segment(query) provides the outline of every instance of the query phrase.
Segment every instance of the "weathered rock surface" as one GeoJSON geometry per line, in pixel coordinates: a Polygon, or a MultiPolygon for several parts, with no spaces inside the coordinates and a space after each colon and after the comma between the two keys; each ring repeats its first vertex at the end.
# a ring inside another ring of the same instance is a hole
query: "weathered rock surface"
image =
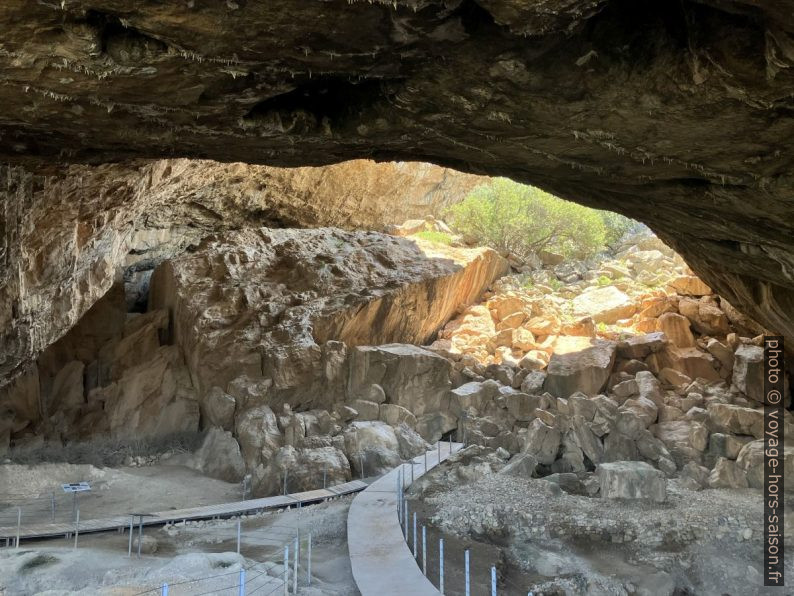
{"type": "MultiPolygon", "coordinates": [[[[326,407],[333,401],[345,398],[348,388],[347,357],[348,347],[393,342],[426,343],[459,306],[473,302],[493,279],[504,271],[504,260],[488,249],[461,249],[379,234],[326,229],[308,230],[260,230],[228,233],[225,237],[207,241],[200,249],[162,264],[151,277],[150,306],[173,311],[173,339],[183,352],[194,384],[201,396],[213,386],[223,387],[240,375],[269,380],[266,402],[277,408],[288,401],[295,408],[326,407]]],[[[450,365],[439,356],[409,345],[353,351],[350,389],[358,396],[378,383],[394,404],[414,406],[421,415],[421,405],[415,402],[409,381],[422,382],[423,375],[443,375],[450,365]]]]}
{"type": "Polygon", "coordinates": [[[607,341],[574,336],[559,338],[547,369],[547,376],[544,383],[544,390],[557,397],[567,398],[578,390],[590,396],[599,393],[607,382],[615,357],[616,343],[607,341]]]}
{"type": "Polygon", "coordinates": [[[647,499],[657,502],[663,502],[666,498],[666,479],[662,473],[648,464],[643,462],[617,461],[619,462],[602,463],[596,469],[596,474],[599,480],[601,497],[611,499],[647,499]]]}
{"type": "Polygon", "coordinates": [[[0,385],[6,383],[8,375],[38,355],[40,351],[63,335],[113,284],[119,271],[123,269],[130,306],[145,306],[150,272],[158,263],[198,244],[202,237],[225,230],[266,225],[319,226],[379,229],[412,217],[425,217],[460,199],[484,179],[428,164],[408,162],[379,164],[363,159],[321,168],[310,167],[290,169],[179,159],[90,168],[79,165],[47,172],[45,177],[33,177],[12,169],[3,169],[0,202],[4,207],[2,246],[5,259],[0,266],[0,349],[0,385]],[[18,267],[24,278],[12,273],[18,267]],[[14,258],[15,268],[7,267],[14,258]]]}

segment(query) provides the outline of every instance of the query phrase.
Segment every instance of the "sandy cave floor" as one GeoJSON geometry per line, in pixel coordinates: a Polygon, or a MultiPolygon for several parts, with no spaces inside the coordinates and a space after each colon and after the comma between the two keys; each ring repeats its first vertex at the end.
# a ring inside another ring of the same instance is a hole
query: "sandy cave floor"
{"type": "MultiPolygon", "coordinates": [[[[160,587],[165,580],[170,583],[218,575],[214,580],[172,586],[170,596],[208,592],[214,594],[237,594],[236,584],[241,566],[249,569],[247,593],[266,594],[281,585],[283,546],[287,540],[292,541],[298,527],[305,553],[307,533],[312,532],[312,587],[306,587],[306,569],[302,564],[300,572],[300,594],[342,596],[358,594],[352,576],[346,542],[347,513],[352,497],[346,497],[305,508],[242,517],[241,557],[236,554],[236,520],[202,521],[163,527],[144,528],[144,535],[156,539],[157,551],[139,558],[127,558],[129,534],[112,532],[80,535],[78,550],[73,550],[73,541],[64,539],[23,541],[19,550],[0,548],[0,596],[88,594],[131,595],[160,587]]],[[[99,469],[88,466],[47,464],[39,466],[0,466],[0,502],[7,503],[21,494],[29,502],[40,494],[39,515],[49,517],[48,494],[61,483],[83,479],[91,481],[94,490],[80,500],[81,519],[110,516],[135,510],[156,511],[240,500],[240,486],[204,477],[188,468],[161,465],[137,468],[99,469]]],[[[58,516],[71,516],[69,501],[60,496],[58,516]]],[[[6,506],[6,514],[16,509],[6,506]]]]}

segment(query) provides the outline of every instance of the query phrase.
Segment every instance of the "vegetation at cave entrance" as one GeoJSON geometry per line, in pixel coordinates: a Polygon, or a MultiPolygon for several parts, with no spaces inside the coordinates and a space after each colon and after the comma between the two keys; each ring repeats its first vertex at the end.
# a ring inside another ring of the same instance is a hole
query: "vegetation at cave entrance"
{"type": "Polygon", "coordinates": [[[446,214],[450,224],[456,231],[477,242],[501,251],[524,257],[544,250],[579,259],[592,256],[639,224],[614,212],[596,210],[561,199],[534,187],[517,183],[505,178],[496,178],[490,184],[477,187],[461,202],[451,207],[446,214]]]}

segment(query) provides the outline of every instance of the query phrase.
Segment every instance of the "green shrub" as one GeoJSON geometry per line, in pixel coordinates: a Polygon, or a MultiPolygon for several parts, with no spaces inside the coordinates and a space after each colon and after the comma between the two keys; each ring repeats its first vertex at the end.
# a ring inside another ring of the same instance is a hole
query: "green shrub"
{"type": "Polygon", "coordinates": [[[421,231],[413,235],[422,239],[433,242],[446,245],[451,245],[452,241],[452,237],[447,233],[431,230],[424,230],[426,231],[421,231]]]}
{"type": "Polygon", "coordinates": [[[608,277],[606,275],[602,275],[597,278],[597,284],[600,286],[607,286],[611,284],[612,280],[608,277]]]}
{"type": "Polygon", "coordinates": [[[454,229],[478,242],[503,252],[509,252],[522,257],[544,250],[555,252],[567,257],[582,259],[593,255],[604,248],[607,242],[627,225],[634,225],[633,221],[616,214],[591,209],[553,196],[537,188],[516,183],[504,178],[496,178],[489,184],[475,188],[462,202],[451,207],[445,215],[454,229]]]}

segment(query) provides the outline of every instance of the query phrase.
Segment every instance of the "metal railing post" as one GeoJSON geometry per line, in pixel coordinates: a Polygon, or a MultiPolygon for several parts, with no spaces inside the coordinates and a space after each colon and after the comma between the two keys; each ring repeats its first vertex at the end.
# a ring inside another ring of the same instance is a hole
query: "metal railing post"
{"type": "Polygon", "coordinates": [[[439,538],[439,591],[443,596],[444,590],[444,542],[443,538],[439,538]]]}
{"type": "Polygon", "coordinates": [[[241,519],[238,518],[237,523],[237,548],[236,550],[237,554],[240,554],[241,542],[241,519]]]}
{"type": "Polygon", "coordinates": [[[415,560],[418,556],[417,549],[417,514],[415,511],[413,514],[413,553],[415,560]]]}
{"type": "Polygon", "coordinates": [[[407,543],[409,537],[408,516],[409,510],[409,504],[406,498],[404,502],[403,513],[403,525],[405,538],[407,543]]]}
{"type": "Polygon", "coordinates": [[[307,553],[307,585],[311,585],[311,568],[312,546],[312,533],[310,532],[308,536],[307,553]]]}
{"type": "Polygon", "coordinates": [[[427,575],[427,552],[426,531],[426,527],[424,524],[422,527],[422,543],[423,565],[423,572],[426,577],[427,575]]]}
{"type": "Polygon", "coordinates": [[[288,475],[288,471],[285,467],[284,474],[284,479],[283,494],[287,496],[287,488],[288,478],[287,480],[288,475]]]}
{"type": "Polygon", "coordinates": [[[244,568],[240,570],[239,579],[239,585],[238,596],[245,596],[245,589],[246,579],[245,581],[246,572],[244,568]]]}
{"type": "Polygon", "coordinates": [[[20,540],[21,526],[21,507],[18,507],[18,519],[16,536],[15,547],[17,550],[19,547],[20,540]]]}
{"type": "Polygon", "coordinates": [[[491,566],[491,596],[497,596],[497,589],[496,570],[495,566],[491,566]]]}
{"type": "Polygon", "coordinates": [[[283,579],[284,587],[284,595],[288,596],[289,590],[289,580],[288,576],[289,572],[289,546],[285,544],[284,551],[284,575],[283,579]]]}
{"type": "Polygon", "coordinates": [[[464,553],[465,561],[465,596],[471,596],[470,583],[470,552],[467,548],[464,553]]]}
{"type": "Polygon", "coordinates": [[[295,551],[293,557],[293,594],[298,594],[298,575],[299,553],[299,539],[297,535],[295,538],[295,551]]]}
{"type": "Polygon", "coordinates": [[[162,586],[161,591],[161,596],[168,596],[169,588],[168,583],[164,583],[162,586]]]}
{"type": "Polygon", "coordinates": [[[78,545],[79,523],[80,515],[80,511],[78,507],[77,511],[75,523],[74,549],[76,549],[78,545]]]}
{"type": "Polygon", "coordinates": [[[129,539],[128,554],[128,558],[131,558],[132,543],[133,539],[134,525],[134,515],[131,515],[130,524],[129,539]]]}

